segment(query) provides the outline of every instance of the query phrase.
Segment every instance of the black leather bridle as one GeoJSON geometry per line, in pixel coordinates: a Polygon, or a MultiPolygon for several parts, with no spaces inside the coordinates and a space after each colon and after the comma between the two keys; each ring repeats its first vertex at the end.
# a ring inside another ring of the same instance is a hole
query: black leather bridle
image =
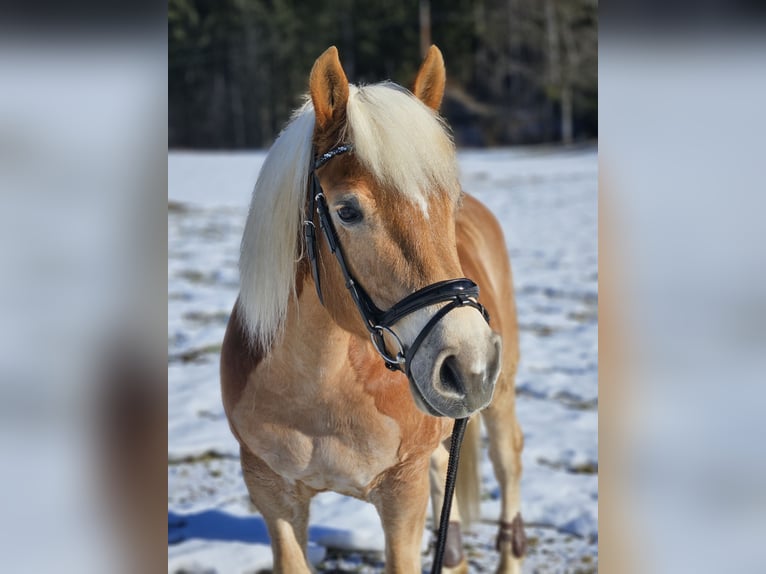
{"type": "Polygon", "coordinates": [[[319,271],[316,227],[313,220],[313,212],[317,213],[320,227],[331,251],[335,256],[345,280],[346,286],[357,308],[370,335],[374,348],[383,359],[387,368],[394,371],[399,370],[405,373],[412,383],[417,387],[410,370],[416,353],[430,332],[445,315],[456,308],[467,306],[477,309],[488,323],[489,316],[484,306],[478,302],[479,288],[474,282],[466,278],[449,279],[426,286],[404,298],[385,311],[379,309],[364,289],[355,279],[348,268],[319,178],[316,172],[332,158],[352,150],[352,145],[339,145],[315,159],[309,175],[307,210],[303,223],[306,248],[319,301],[324,304],[319,271]],[[446,302],[427,323],[409,347],[405,346],[391,327],[403,318],[420,309],[446,302]],[[399,347],[393,355],[387,348],[385,342],[386,333],[399,347]]]}

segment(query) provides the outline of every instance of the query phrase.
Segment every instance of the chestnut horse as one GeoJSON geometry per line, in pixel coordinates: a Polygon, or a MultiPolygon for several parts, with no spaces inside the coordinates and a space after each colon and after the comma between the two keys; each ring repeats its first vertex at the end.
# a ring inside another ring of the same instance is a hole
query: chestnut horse
{"type": "MultiPolygon", "coordinates": [[[[241,288],[224,339],[221,360],[222,399],[232,431],[240,444],[243,474],[251,499],[268,525],[276,572],[291,574],[310,572],[306,551],[310,500],[317,493],[330,490],[371,502],[378,511],[385,534],[386,572],[421,573],[421,543],[431,489],[435,519],[439,517],[452,421],[480,411],[489,439],[489,452],[503,500],[498,534],[499,572],[519,572],[526,542],[520,515],[521,431],[515,416],[514,378],[518,359],[518,337],[510,268],[500,225],[485,207],[460,189],[454,144],[438,112],[445,88],[445,70],[441,52],[432,45],[410,91],[390,82],[362,87],[349,85],[334,46],[318,58],[309,76],[310,96],[275,141],[259,174],[242,241],[240,262],[241,288]],[[426,293],[435,284],[449,295],[417,304],[390,321],[385,329],[367,324],[363,309],[392,310],[408,295],[426,293]],[[480,286],[480,302],[456,293],[473,284],[465,276],[480,286]],[[483,305],[491,318],[491,328],[480,311],[483,305]]],[[[478,506],[479,422],[473,421],[467,432],[444,565],[449,572],[468,571],[460,540],[460,518],[476,518],[478,506]]]]}

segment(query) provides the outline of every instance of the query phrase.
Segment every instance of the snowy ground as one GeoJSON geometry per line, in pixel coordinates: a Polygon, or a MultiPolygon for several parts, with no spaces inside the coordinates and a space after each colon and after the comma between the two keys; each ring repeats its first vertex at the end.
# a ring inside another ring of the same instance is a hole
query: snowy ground
{"type": "MultiPolygon", "coordinates": [[[[584,150],[528,149],[465,150],[459,154],[463,187],[489,206],[502,223],[513,267],[520,324],[522,360],[517,381],[517,411],[526,439],[523,457],[522,508],[531,545],[524,572],[596,572],[598,560],[597,539],[598,470],[597,445],[597,152],[592,148],[584,150]]],[[[237,256],[250,194],[264,153],[213,154],[171,153],[168,159],[169,188],[168,227],[168,446],[169,572],[255,573],[271,568],[271,555],[263,522],[250,507],[238,463],[238,449],[226,423],[219,395],[218,356],[226,322],[238,289],[237,256]]],[[[310,553],[320,572],[377,572],[381,569],[382,532],[373,506],[328,492],[316,498],[311,510],[310,553]]],[[[472,572],[491,572],[497,559],[493,548],[498,507],[497,490],[489,461],[484,455],[482,521],[466,536],[472,572]]],[[[424,552],[431,539],[424,533],[424,552]]],[[[424,553],[424,568],[431,559],[424,553]]]]}

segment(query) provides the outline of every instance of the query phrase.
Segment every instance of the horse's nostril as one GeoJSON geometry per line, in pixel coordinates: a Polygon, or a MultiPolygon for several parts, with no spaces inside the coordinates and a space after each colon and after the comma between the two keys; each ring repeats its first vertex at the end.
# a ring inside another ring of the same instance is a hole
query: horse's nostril
{"type": "Polygon", "coordinates": [[[457,366],[457,359],[453,354],[444,359],[440,368],[440,381],[444,390],[456,393],[461,396],[465,396],[465,389],[459,372],[457,366]]]}

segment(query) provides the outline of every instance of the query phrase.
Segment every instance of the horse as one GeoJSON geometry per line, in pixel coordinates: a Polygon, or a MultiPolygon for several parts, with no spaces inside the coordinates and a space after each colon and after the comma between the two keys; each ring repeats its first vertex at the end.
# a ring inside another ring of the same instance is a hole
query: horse
{"type": "Polygon", "coordinates": [[[385,572],[410,573],[421,572],[421,546],[430,495],[436,524],[439,518],[452,419],[469,417],[455,501],[452,505],[443,571],[468,572],[467,561],[462,549],[460,523],[478,516],[479,493],[480,415],[486,427],[491,460],[501,493],[501,511],[496,546],[500,554],[498,573],[519,573],[525,548],[519,489],[523,436],[515,415],[515,374],[519,358],[518,332],[510,266],[500,225],[487,208],[460,188],[454,140],[439,113],[447,76],[441,51],[431,46],[410,91],[390,81],[358,87],[348,82],[335,47],[330,47],[315,62],[309,76],[309,94],[270,148],[256,183],[241,243],[239,294],[228,323],[221,354],[221,389],[225,414],[239,444],[243,477],[252,502],[267,523],[276,573],[300,574],[312,571],[306,557],[309,504],[314,495],[327,490],[368,501],[377,508],[385,535],[385,572]]]}

